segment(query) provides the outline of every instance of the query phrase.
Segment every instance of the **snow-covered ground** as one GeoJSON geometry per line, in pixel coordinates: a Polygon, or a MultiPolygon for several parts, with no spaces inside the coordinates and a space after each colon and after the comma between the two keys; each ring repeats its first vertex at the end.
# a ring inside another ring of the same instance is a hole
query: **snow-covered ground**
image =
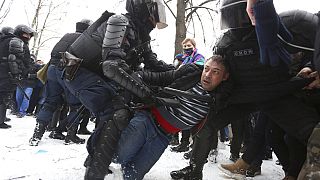
{"type": "MultiPolygon", "coordinates": [[[[8,117],[12,119],[8,124],[12,125],[12,129],[0,129],[0,179],[3,180],[23,179],[34,180],[79,180],[83,179],[85,170],[83,163],[87,154],[85,144],[79,145],[64,145],[62,141],[48,138],[49,132],[45,133],[43,138],[38,147],[32,147],[28,145],[28,140],[32,135],[35,124],[35,118],[31,117],[17,118],[9,113],[8,117]]],[[[183,159],[183,153],[177,153],[171,152],[168,148],[160,159],[145,177],[146,180],[167,180],[171,179],[169,173],[173,170],[181,169],[187,165],[188,161],[183,159]]],[[[209,162],[204,166],[204,180],[217,180],[228,179],[218,168],[219,163],[231,163],[228,159],[229,155],[229,146],[224,149],[219,149],[218,163],[209,162]]],[[[281,167],[275,164],[275,155],[273,161],[264,161],[262,168],[262,175],[255,177],[256,180],[277,180],[284,177],[281,167]]],[[[107,180],[117,180],[121,179],[121,173],[119,165],[111,164],[111,169],[114,173],[106,177],[107,180]]],[[[94,125],[90,121],[89,127],[92,131],[94,125]]],[[[89,136],[80,136],[87,139],[89,136]]]]}

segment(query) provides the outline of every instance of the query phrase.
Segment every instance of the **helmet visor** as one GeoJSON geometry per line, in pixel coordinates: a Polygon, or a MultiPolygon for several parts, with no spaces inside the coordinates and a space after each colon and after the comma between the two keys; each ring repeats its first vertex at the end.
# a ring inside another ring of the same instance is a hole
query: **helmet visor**
{"type": "Polygon", "coordinates": [[[31,28],[27,26],[22,26],[21,29],[21,31],[25,33],[30,34],[31,38],[32,37],[36,35],[36,32],[31,28]]]}
{"type": "Polygon", "coordinates": [[[223,5],[220,9],[220,13],[221,17],[220,22],[221,30],[227,29],[231,29],[238,28],[247,27],[251,26],[251,23],[246,11],[246,2],[245,0],[243,1],[239,1],[225,5],[223,5]]]}
{"type": "Polygon", "coordinates": [[[153,0],[153,2],[149,9],[149,11],[150,15],[154,17],[156,22],[156,26],[158,29],[162,29],[168,26],[166,22],[166,16],[165,7],[161,0],[153,0]]]}

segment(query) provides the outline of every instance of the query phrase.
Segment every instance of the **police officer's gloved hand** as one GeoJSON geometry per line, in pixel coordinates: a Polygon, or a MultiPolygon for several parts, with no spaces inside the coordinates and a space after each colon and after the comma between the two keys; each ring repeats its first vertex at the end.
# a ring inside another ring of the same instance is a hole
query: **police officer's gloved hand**
{"type": "Polygon", "coordinates": [[[104,74],[108,77],[107,73],[108,74],[111,72],[109,71],[114,71],[119,68],[123,69],[123,70],[129,74],[133,73],[132,72],[129,66],[130,65],[127,65],[125,61],[120,59],[115,59],[117,60],[112,60],[104,61],[102,64],[102,69],[104,74]]]}
{"type": "Polygon", "coordinates": [[[141,98],[141,102],[146,106],[151,107],[149,106],[154,106],[156,101],[155,98],[156,100],[156,98],[152,96],[149,96],[141,98]]]}

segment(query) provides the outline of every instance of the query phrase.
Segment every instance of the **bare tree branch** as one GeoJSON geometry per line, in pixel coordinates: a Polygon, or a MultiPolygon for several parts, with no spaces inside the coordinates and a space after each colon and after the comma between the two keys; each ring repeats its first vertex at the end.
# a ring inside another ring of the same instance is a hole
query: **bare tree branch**
{"type": "Polygon", "coordinates": [[[207,0],[201,3],[197,6],[196,7],[196,8],[192,8],[191,12],[189,12],[186,16],[186,22],[189,17],[190,19],[190,15],[191,17],[192,15],[195,11],[198,11],[196,10],[200,8],[198,7],[201,7],[206,4],[217,0],[207,0]]]}
{"type": "Polygon", "coordinates": [[[6,1],[7,0],[3,0],[3,1],[0,7],[0,11],[1,11],[6,1]]]}
{"type": "Polygon", "coordinates": [[[170,7],[169,8],[168,2],[172,1],[170,0],[166,2],[164,0],[164,3],[171,13],[176,20],[176,17],[174,13],[170,7]]]}
{"type": "Polygon", "coordinates": [[[197,16],[201,26],[202,30],[203,37],[204,43],[205,45],[206,41],[205,34],[203,23],[198,13],[198,12],[195,11],[196,16],[197,16]]]}
{"type": "Polygon", "coordinates": [[[2,5],[1,3],[0,11],[2,15],[0,17],[0,24],[2,24],[4,20],[7,16],[11,9],[11,8],[13,1],[14,0],[10,0],[9,2],[5,0],[3,0],[2,5]],[[9,5],[5,6],[6,2],[8,2],[7,4],[9,5]],[[3,11],[4,9],[4,13],[3,11]]]}

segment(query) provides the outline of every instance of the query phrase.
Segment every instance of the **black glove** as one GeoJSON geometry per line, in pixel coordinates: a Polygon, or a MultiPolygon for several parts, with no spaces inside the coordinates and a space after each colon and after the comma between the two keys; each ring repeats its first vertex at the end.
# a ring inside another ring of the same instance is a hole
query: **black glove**
{"type": "Polygon", "coordinates": [[[115,124],[119,130],[123,130],[127,126],[129,122],[132,117],[132,113],[129,108],[124,102],[124,98],[121,96],[116,96],[112,99],[112,103],[115,110],[113,117],[113,120],[115,124]]]}
{"type": "Polygon", "coordinates": [[[106,75],[109,70],[115,68],[119,68],[119,67],[121,68],[128,73],[131,74],[132,71],[131,70],[129,66],[130,65],[127,65],[125,61],[120,59],[116,59],[118,60],[112,60],[104,61],[102,64],[103,73],[107,76],[108,75],[106,75]]]}

